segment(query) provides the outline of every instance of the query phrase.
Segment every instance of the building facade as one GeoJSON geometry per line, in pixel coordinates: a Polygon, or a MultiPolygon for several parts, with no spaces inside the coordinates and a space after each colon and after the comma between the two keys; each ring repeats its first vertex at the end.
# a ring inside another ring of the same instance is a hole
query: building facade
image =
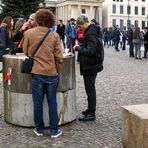
{"type": "Polygon", "coordinates": [[[85,15],[88,16],[89,20],[93,19],[94,17],[98,22],[99,20],[100,25],[102,25],[102,5],[104,1],[105,0],[45,0],[44,7],[49,8],[51,8],[54,13],[55,13],[56,17],[57,20],[62,19],[65,24],[70,18],[76,18],[81,15],[85,15]]]}
{"type": "Polygon", "coordinates": [[[125,26],[132,25],[140,27],[142,29],[147,26],[148,26],[148,0],[105,0],[105,1],[103,4],[103,27],[111,27],[114,25],[119,25],[120,29],[121,28],[125,26]]]}

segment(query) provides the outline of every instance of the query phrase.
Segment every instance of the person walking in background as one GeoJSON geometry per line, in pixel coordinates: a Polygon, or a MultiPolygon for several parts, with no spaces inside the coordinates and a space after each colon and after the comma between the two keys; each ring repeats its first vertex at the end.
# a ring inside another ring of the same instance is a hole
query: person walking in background
{"type": "MultiPolygon", "coordinates": [[[[34,133],[38,136],[42,136],[43,134],[44,121],[43,120],[43,106],[44,94],[46,93],[49,110],[50,126],[50,134],[51,138],[56,138],[63,134],[61,130],[60,130],[58,126],[58,122],[57,99],[56,95],[59,82],[59,77],[60,69],[62,65],[62,51],[61,46],[60,39],[59,35],[55,32],[50,32],[38,50],[34,57],[34,64],[31,72],[32,76],[32,92],[34,108],[34,118],[35,126],[34,133]]],[[[37,46],[40,41],[43,37],[55,23],[55,18],[54,14],[50,11],[46,9],[41,9],[36,12],[35,18],[37,25],[37,27],[27,30],[24,35],[23,52],[24,50],[25,55],[31,56],[32,55],[34,50],[37,46]]]]}
{"type": "Polygon", "coordinates": [[[67,48],[68,48],[70,52],[74,52],[73,48],[75,44],[76,37],[76,33],[75,20],[76,19],[72,18],[70,20],[70,24],[69,22],[66,26],[65,32],[67,40],[67,48]]]}
{"type": "Polygon", "coordinates": [[[127,36],[128,43],[129,47],[129,57],[134,57],[134,51],[133,38],[133,28],[132,27],[128,27],[127,36]]]}
{"type": "Polygon", "coordinates": [[[97,118],[95,117],[96,105],[96,93],[95,82],[97,75],[97,73],[103,70],[104,51],[102,42],[102,38],[100,36],[100,28],[97,26],[93,24],[92,24],[88,21],[88,17],[87,17],[83,15],[79,17],[78,17],[76,21],[77,26],[82,30],[84,31],[84,39],[82,44],[80,45],[82,46],[75,46],[75,50],[78,50],[80,66],[80,72],[83,77],[84,81],[85,89],[87,95],[88,107],[86,110],[82,112],[82,115],[84,115],[77,120],[81,121],[93,121],[97,118]]]}
{"type": "Polygon", "coordinates": [[[141,49],[140,51],[142,42],[142,36],[140,32],[140,28],[138,27],[136,27],[133,32],[133,41],[135,52],[135,59],[142,59],[141,56],[141,49]]]}
{"type": "Polygon", "coordinates": [[[109,32],[107,28],[104,28],[103,35],[104,47],[107,45],[108,48],[109,46],[109,41],[108,43],[109,39],[109,32]]]}
{"type": "Polygon", "coordinates": [[[144,58],[147,58],[148,48],[148,28],[146,27],[145,26],[144,33],[145,31],[144,38],[144,58]]]}
{"type": "Polygon", "coordinates": [[[121,30],[122,38],[122,50],[126,50],[126,46],[127,34],[125,28],[123,28],[122,32],[121,30]]]}
{"type": "Polygon", "coordinates": [[[118,47],[120,39],[120,35],[121,35],[119,30],[118,25],[114,25],[113,35],[114,37],[114,41],[115,49],[116,51],[120,51],[118,47]]]}
{"type": "Polygon", "coordinates": [[[57,26],[57,30],[56,31],[59,35],[61,40],[62,40],[64,47],[65,49],[65,25],[64,25],[62,20],[57,21],[59,22],[57,26]]]}

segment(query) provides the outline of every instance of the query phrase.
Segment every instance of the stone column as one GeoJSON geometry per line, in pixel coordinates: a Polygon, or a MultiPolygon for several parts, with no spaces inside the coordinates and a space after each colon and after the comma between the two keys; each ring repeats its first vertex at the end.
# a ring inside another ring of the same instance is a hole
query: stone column
{"type": "Polygon", "coordinates": [[[99,13],[99,21],[101,27],[102,25],[102,7],[100,6],[98,7],[99,13]]]}
{"type": "Polygon", "coordinates": [[[90,6],[90,15],[89,15],[91,19],[94,18],[94,7],[92,6],[90,6]]]}
{"type": "Polygon", "coordinates": [[[62,19],[64,22],[65,18],[65,14],[66,16],[65,11],[65,6],[63,6],[63,17],[62,19]]]}
{"type": "Polygon", "coordinates": [[[59,20],[58,15],[58,7],[56,7],[56,20],[59,20]]]}
{"type": "Polygon", "coordinates": [[[70,20],[71,16],[71,10],[72,12],[71,7],[72,9],[71,5],[68,5],[68,15],[67,13],[68,17],[68,20],[70,20]]]}
{"type": "Polygon", "coordinates": [[[65,15],[64,22],[66,25],[68,18],[67,13],[68,15],[68,7],[69,6],[65,5],[65,15]]]}
{"type": "Polygon", "coordinates": [[[81,5],[78,5],[78,16],[82,15],[81,14],[81,5]]]}

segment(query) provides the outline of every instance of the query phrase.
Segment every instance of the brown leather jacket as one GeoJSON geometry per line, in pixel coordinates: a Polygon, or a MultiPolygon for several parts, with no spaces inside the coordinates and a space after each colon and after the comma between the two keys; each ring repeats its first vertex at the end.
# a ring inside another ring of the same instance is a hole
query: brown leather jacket
{"type": "MultiPolygon", "coordinates": [[[[34,57],[34,65],[31,73],[48,76],[56,76],[59,74],[61,66],[62,66],[62,52],[59,35],[55,32],[50,32],[39,49],[38,50],[34,57]]],[[[27,56],[31,56],[34,50],[40,41],[46,33],[48,30],[48,28],[46,27],[40,27],[33,28],[26,31],[24,34],[23,51],[27,56]]]]}

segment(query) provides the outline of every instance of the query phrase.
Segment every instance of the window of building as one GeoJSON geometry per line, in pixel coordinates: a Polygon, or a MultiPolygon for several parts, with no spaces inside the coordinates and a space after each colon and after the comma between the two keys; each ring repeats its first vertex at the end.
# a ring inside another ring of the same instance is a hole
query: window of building
{"type": "Polygon", "coordinates": [[[112,12],[115,13],[116,13],[116,5],[113,5],[112,8],[112,12]]]}
{"type": "Polygon", "coordinates": [[[120,28],[123,28],[124,24],[124,20],[122,19],[120,19],[120,28]]]}
{"type": "Polygon", "coordinates": [[[145,0],[141,0],[144,2],[145,2],[145,0]]]}
{"type": "Polygon", "coordinates": [[[116,25],[116,19],[112,19],[112,26],[116,25]]]}
{"type": "Polygon", "coordinates": [[[146,25],[144,20],[143,22],[142,20],[142,28],[143,30],[146,26],[144,25],[146,25]]]}
{"type": "Polygon", "coordinates": [[[127,6],[127,14],[131,14],[131,6],[127,6]]]}
{"type": "Polygon", "coordinates": [[[124,12],[124,8],[121,4],[120,9],[120,14],[123,14],[124,12]]]}
{"type": "Polygon", "coordinates": [[[138,7],[135,7],[135,15],[138,15],[138,7]]]}
{"type": "Polygon", "coordinates": [[[123,2],[123,0],[120,0],[120,2],[123,2]]]}
{"type": "Polygon", "coordinates": [[[81,12],[82,14],[86,14],[86,9],[82,9],[81,12]]]}
{"type": "Polygon", "coordinates": [[[137,1],[139,0],[134,0],[137,1]]]}
{"type": "Polygon", "coordinates": [[[135,25],[134,23],[135,27],[138,27],[138,20],[135,20],[135,25]]]}
{"type": "Polygon", "coordinates": [[[114,1],[116,0],[112,0],[114,1]]]}
{"type": "Polygon", "coordinates": [[[145,7],[142,7],[142,15],[145,15],[145,7]]]}

